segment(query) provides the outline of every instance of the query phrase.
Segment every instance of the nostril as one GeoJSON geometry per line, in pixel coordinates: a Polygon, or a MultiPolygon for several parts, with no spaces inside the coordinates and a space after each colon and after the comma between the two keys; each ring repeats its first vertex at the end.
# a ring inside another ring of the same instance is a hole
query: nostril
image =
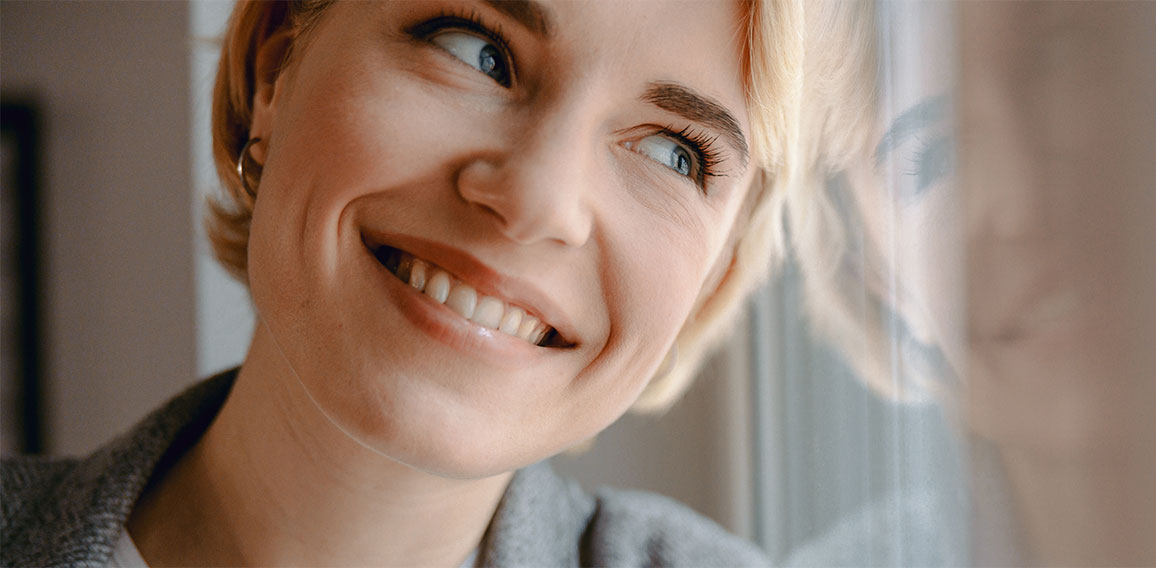
{"type": "Polygon", "coordinates": [[[483,211],[487,214],[491,215],[499,220],[502,226],[506,226],[508,223],[506,219],[498,210],[491,206],[484,203],[475,202],[475,205],[479,207],[483,211]]]}

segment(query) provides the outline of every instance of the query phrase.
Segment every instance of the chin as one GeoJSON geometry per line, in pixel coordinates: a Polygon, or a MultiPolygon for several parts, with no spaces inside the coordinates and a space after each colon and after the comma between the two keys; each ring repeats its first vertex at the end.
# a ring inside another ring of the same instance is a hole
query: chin
{"type": "MultiPolygon", "coordinates": [[[[359,389],[328,382],[310,389],[314,402],[329,419],[352,440],[378,454],[417,470],[452,479],[472,479],[493,476],[521,468],[551,456],[564,446],[554,447],[546,440],[528,438],[532,436],[541,437],[542,429],[530,426],[516,417],[516,412],[499,410],[507,407],[469,392],[461,392],[448,385],[430,380],[424,375],[392,373],[384,377],[377,377],[359,389]]],[[[475,384],[485,380],[475,374],[469,377],[475,384]]]]}

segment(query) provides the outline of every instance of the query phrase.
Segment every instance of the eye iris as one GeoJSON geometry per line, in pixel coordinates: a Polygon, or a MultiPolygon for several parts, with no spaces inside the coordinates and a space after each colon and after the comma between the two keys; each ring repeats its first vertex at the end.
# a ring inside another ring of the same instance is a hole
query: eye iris
{"type": "Polygon", "coordinates": [[[479,51],[478,62],[478,66],[481,71],[487,75],[499,80],[505,76],[501,69],[500,54],[494,46],[487,45],[479,51]]]}
{"type": "Polygon", "coordinates": [[[671,166],[674,170],[683,175],[690,175],[690,157],[684,148],[676,147],[672,153],[671,166]]]}
{"type": "Polygon", "coordinates": [[[503,50],[486,39],[475,33],[455,30],[450,30],[433,34],[428,40],[461,61],[504,86],[510,86],[510,75],[508,58],[503,50]]]}

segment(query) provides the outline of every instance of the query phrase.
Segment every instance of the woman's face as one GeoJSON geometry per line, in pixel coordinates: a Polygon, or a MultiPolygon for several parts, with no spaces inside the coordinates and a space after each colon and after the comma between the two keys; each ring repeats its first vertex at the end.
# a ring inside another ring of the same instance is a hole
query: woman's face
{"type": "Polygon", "coordinates": [[[265,163],[251,227],[249,270],[252,295],[264,326],[320,409],[352,437],[387,456],[422,469],[457,476],[481,476],[530,464],[598,432],[626,410],[650,378],[698,301],[711,292],[729,261],[728,237],[751,178],[744,140],[749,139],[740,66],[741,16],[736,5],[718,2],[429,2],[337,3],[326,12],[285,71],[256,95],[252,136],[269,141],[257,156],[265,163]]]}

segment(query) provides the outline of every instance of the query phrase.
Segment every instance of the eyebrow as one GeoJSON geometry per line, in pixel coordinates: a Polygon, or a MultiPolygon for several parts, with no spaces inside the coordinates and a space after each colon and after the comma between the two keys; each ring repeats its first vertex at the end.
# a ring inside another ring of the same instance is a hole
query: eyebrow
{"type": "Polygon", "coordinates": [[[897,148],[909,137],[927,126],[948,116],[950,111],[950,100],[946,94],[929,98],[909,108],[894,120],[876,147],[875,152],[876,165],[882,164],[888,155],[897,148]]]}
{"type": "Polygon", "coordinates": [[[548,11],[541,3],[533,0],[483,0],[486,4],[517,22],[533,33],[547,39],[551,37],[553,26],[548,11]]]}
{"type": "Polygon", "coordinates": [[[749,159],[749,151],[746,139],[734,114],[720,103],[676,82],[659,81],[650,83],[642,97],[643,101],[653,104],[666,111],[673,113],[693,122],[698,122],[713,130],[720,132],[733,148],[740,153],[742,168],[746,166],[749,159]]]}

